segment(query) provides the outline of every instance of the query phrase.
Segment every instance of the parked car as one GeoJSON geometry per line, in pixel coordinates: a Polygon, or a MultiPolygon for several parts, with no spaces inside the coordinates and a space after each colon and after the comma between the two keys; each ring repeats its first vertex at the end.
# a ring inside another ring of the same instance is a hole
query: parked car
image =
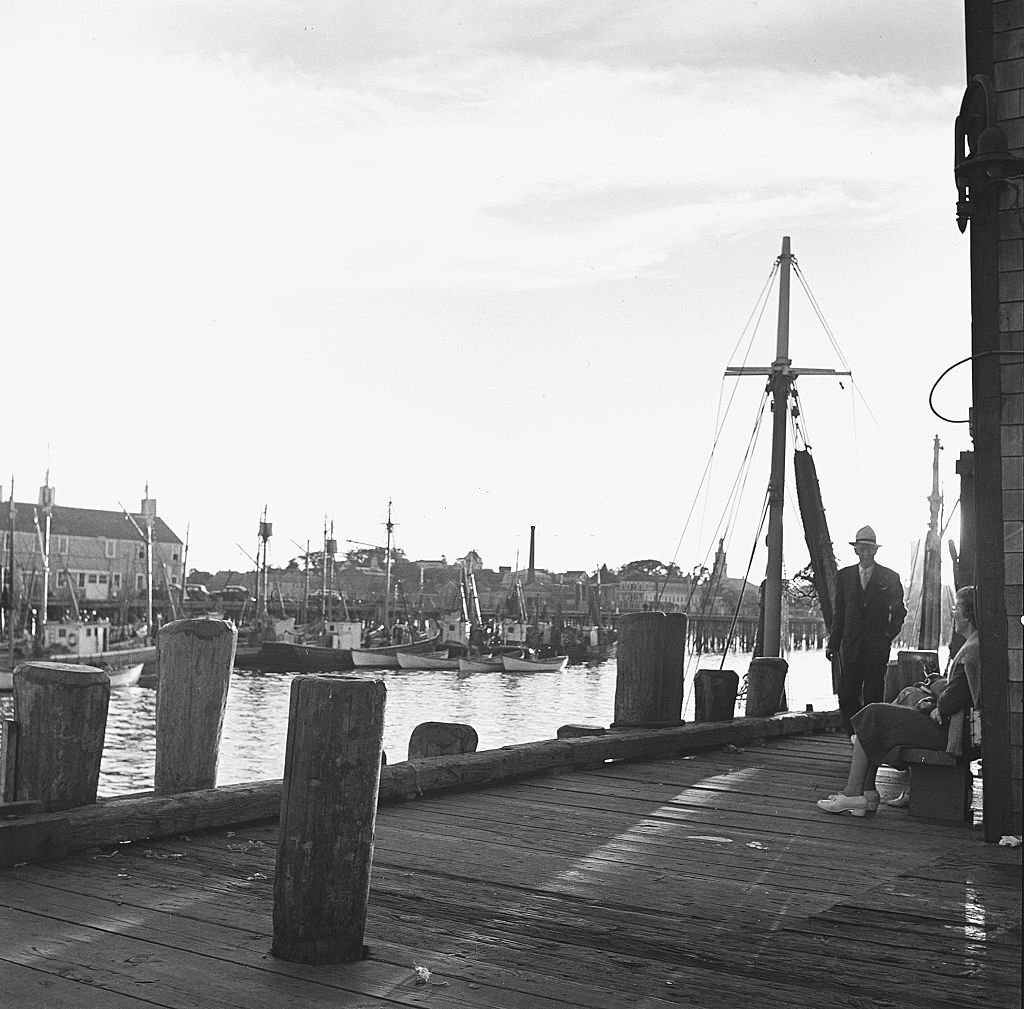
{"type": "Polygon", "coordinates": [[[208,602],[214,598],[205,585],[194,583],[190,583],[185,586],[186,597],[189,601],[196,602],[208,602]]]}
{"type": "Polygon", "coordinates": [[[235,585],[227,585],[220,590],[217,594],[220,598],[222,602],[233,603],[254,603],[255,599],[245,586],[235,585]]]}

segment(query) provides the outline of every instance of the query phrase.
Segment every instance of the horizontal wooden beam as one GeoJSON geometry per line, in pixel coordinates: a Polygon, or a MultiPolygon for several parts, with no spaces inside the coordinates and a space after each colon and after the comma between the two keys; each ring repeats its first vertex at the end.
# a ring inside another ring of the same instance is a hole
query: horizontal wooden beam
{"type": "MultiPolygon", "coordinates": [[[[385,803],[409,800],[433,793],[487,786],[536,775],[596,767],[606,762],[664,759],[727,745],[747,744],[769,738],[835,730],[842,727],[838,711],[827,712],[783,713],[763,718],[743,718],[660,729],[610,730],[606,734],[515,744],[491,750],[399,762],[382,768],[378,802],[385,803]]],[[[81,849],[274,820],[279,816],[282,782],[276,779],[163,796],[145,793],[102,800],[95,804],[50,814],[37,814],[0,822],[0,868],[22,863],[51,860],[81,849]]]]}

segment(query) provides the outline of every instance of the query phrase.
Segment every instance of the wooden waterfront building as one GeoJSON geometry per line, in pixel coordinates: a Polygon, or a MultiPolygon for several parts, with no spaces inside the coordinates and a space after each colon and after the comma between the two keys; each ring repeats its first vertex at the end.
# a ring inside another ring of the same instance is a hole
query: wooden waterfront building
{"type": "Polygon", "coordinates": [[[155,616],[169,620],[173,615],[171,595],[178,593],[183,582],[183,542],[156,513],[156,500],[146,497],[130,520],[123,511],[82,508],[57,504],[53,487],[47,486],[39,503],[14,502],[12,520],[10,500],[0,505],[3,527],[0,537],[5,590],[11,592],[17,627],[22,629],[43,604],[43,532],[43,507],[49,506],[47,620],[73,614],[76,608],[118,624],[145,619],[147,600],[147,563],[145,542],[136,529],[151,529],[155,616]]]}
{"type": "Polygon", "coordinates": [[[962,455],[958,467],[962,479],[963,541],[957,584],[976,584],[983,676],[983,751],[986,840],[997,841],[1000,836],[1022,833],[1022,715],[1024,679],[1024,526],[1024,222],[1020,208],[1020,188],[1024,172],[1024,6],[1014,0],[967,0],[965,6],[966,88],[956,122],[955,176],[958,190],[957,225],[969,234],[972,324],[969,353],[973,372],[971,426],[974,451],[962,455]]]}

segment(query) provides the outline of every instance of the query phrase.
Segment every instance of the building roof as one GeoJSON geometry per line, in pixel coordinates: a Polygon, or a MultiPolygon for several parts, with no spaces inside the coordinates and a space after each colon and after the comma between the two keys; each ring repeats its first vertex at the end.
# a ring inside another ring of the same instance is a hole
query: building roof
{"type": "MultiPolygon", "coordinates": [[[[53,505],[51,520],[51,535],[69,535],[117,540],[133,540],[138,538],[138,534],[123,512],[53,505]]],[[[15,532],[34,534],[35,528],[33,517],[37,506],[31,503],[16,502],[15,532]]],[[[153,543],[181,544],[182,540],[173,532],[161,518],[155,517],[153,527],[153,543]]],[[[0,506],[0,529],[9,528],[8,508],[10,502],[3,502],[0,506]]],[[[131,513],[140,527],[144,527],[144,517],[139,513],[131,513]]],[[[40,522],[43,517],[40,509],[40,522]]]]}

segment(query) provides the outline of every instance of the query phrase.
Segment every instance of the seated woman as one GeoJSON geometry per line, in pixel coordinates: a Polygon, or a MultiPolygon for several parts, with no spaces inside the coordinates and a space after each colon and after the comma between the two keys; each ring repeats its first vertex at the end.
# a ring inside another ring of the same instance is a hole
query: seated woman
{"type": "MultiPolygon", "coordinates": [[[[886,702],[868,704],[853,716],[852,722],[855,732],[852,759],[846,786],[841,792],[816,802],[819,808],[830,813],[846,813],[858,817],[875,814],[880,803],[875,781],[877,769],[891,750],[903,746],[940,750],[947,748],[949,717],[956,712],[980,704],[981,678],[973,587],[965,587],[957,591],[953,625],[967,638],[949,665],[951,672],[948,681],[930,712],[886,702]]],[[[904,801],[893,801],[898,805],[906,805],[904,801]]]]}

